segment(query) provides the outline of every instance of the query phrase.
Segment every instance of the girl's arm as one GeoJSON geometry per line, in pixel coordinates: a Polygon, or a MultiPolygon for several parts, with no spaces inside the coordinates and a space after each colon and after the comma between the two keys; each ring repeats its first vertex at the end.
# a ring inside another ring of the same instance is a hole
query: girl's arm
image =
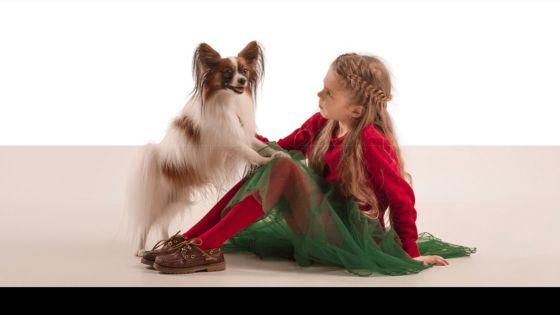
{"type": "Polygon", "coordinates": [[[420,256],[417,243],[418,234],[416,224],[417,213],[414,207],[415,201],[415,196],[413,191],[409,184],[401,177],[396,156],[389,142],[385,139],[379,139],[371,137],[366,137],[363,142],[364,152],[367,167],[371,175],[375,185],[386,195],[391,211],[393,227],[401,240],[403,249],[408,253],[410,257],[416,257],[420,256]]]}
{"type": "Polygon", "coordinates": [[[263,136],[258,134],[255,135],[257,139],[263,142],[270,142],[270,140],[263,136]]]}
{"type": "MultiPolygon", "coordinates": [[[[296,150],[300,151],[305,154],[314,137],[319,131],[325,120],[321,115],[319,111],[311,117],[306,121],[304,122],[302,126],[294,131],[289,135],[277,141],[277,144],[284,149],[289,151],[292,150],[296,150]]],[[[264,142],[270,142],[267,138],[257,134],[256,138],[264,142]]]]}

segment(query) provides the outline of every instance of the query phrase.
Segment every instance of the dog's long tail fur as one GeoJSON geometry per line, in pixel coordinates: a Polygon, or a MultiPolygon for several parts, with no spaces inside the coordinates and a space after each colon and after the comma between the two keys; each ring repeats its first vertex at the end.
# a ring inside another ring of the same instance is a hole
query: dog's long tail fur
{"type": "Polygon", "coordinates": [[[135,251],[144,249],[150,228],[162,214],[160,211],[168,201],[167,184],[162,178],[159,165],[159,156],[156,144],[148,144],[141,147],[134,155],[134,160],[132,161],[127,186],[127,213],[131,216],[128,222],[133,225],[129,228],[130,234],[130,240],[135,243],[135,251]]]}

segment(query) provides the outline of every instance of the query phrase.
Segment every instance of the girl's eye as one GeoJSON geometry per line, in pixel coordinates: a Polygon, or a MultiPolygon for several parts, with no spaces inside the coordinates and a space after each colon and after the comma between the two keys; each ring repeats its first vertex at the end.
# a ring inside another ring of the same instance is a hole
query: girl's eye
{"type": "Polygon", "coordinates": [[[332,95],[330,91],[327,91],[327,95],[329,96],[333,96],[332,95]]]}

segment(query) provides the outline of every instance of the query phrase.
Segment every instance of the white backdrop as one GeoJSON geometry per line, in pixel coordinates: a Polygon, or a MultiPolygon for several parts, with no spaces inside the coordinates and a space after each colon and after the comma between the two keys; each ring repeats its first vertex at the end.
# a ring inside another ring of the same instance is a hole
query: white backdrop
{"type": "Polygon", "coordinates": [[[560,145],[558,81],[560,48],[558,39],[560,4],[543,1],[428,2],[412,1],[372,2],[373,1],[288,1],[263,3],[256,1],[138,1],[0,1],[0,145],[137,145],[161,139],[170,120],[183,107],[192,88],[191,65],[193,51],[200,42],[207,42],[224,56],[234,55],[251,40],[257,40],[264,46],[266,54],[266,75],[258,100],[257,119],[259,132],[274,140],[288,134],[317,110],[317,94],[329,64],[338,54],[351,51],[370,53],[380,56],[390,68],[394,82],[394,100],[390,105],[401,145],[560,145]]]}

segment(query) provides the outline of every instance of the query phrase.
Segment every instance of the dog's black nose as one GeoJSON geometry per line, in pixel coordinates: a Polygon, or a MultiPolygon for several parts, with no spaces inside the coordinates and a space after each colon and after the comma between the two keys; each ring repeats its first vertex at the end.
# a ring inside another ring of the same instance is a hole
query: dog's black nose
{"type": "Polygon", "coordinates": [[[239,80],[238,78],[238,83],[242,85],[244,85],[246,81],[244,78],[240,78],[239,80]]]}

